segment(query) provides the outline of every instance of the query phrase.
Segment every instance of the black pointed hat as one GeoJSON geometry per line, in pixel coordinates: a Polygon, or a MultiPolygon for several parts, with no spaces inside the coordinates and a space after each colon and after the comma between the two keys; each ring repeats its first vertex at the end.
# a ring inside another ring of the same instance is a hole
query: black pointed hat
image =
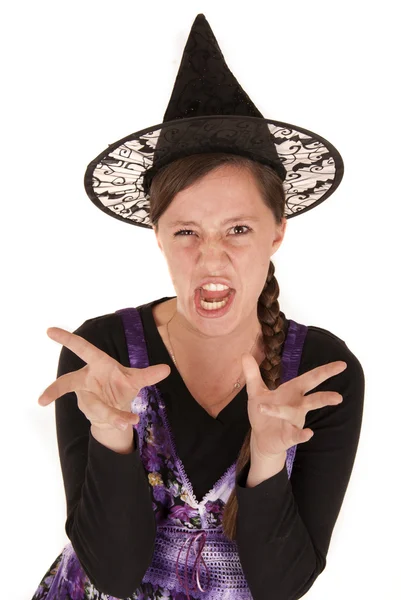
{"type": "Polygon", "coordinates": [[[273,168],[282,180],[286,198],[285,217],[289,219],[315,207],[329,197],[339,185],[344,173],[344,166],[340,154],[332,144],[317,134],[303,128],[286,123],[264,118],[228,68],[211,28],[203,14],[198,14],[190,31],[172,93],[162,123],[131,134],[109,146],[88,165],[84,180],[85,190],[96,206],[111,216],[134,225],[151,228],[149,216],[149,190],[152,178],[161,167],[183,156],[211,152],[224,152],[242,155],[273,168]]]}

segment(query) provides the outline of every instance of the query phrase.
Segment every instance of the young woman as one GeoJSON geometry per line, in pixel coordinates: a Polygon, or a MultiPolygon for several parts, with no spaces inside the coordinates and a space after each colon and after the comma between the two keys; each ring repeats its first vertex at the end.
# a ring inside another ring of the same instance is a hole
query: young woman
{"type": "Polygon", "coordinates": [[[84,182],[91,200],[104,212],[127,223],[153,229],[157,243],[166,260],[176,295],[87,320],[72,333],[51,327],[47,334],[62,345],[57,378],[43,393],[39,402],[46,406],[55,400],[58,443],[67,503],[66,532],[70,541],[47,571],[32,600],[113,598],[152,599],[215,599],[294,600],[304,595],[325,567],[330,540],[350,478],[358,444],[363,412],[364,378],[362,366],[343,340],[325,329],[299,324],[279,310],[279,290],[271,258],[283,241],[288,219],[317,206],[338,187],[344,165],[336,149],[322,137],[295,126],[264,119],[229,71],[209,25],[201,13],[194,21],[163,123],[131,135],[113,144],[89,165],[84,182]]]}

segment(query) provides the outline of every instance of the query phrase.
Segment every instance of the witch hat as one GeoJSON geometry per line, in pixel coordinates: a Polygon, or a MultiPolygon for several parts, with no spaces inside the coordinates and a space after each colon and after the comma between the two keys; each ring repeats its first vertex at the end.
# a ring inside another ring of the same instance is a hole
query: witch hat
{"type": "Polygon", "coordinates": [[[159,169],[177,159],[189,155],[214,152],[223,152],[242,155],[273,168],[282,180],[286,199],[284,216],[288,219],[310,210],[328,198],[338,186],[344,174],[343,160],[335,147],[321,136],[306,129],[287,123],[264,118],[229,69],[209,24],[203,14],[198,14],[192,26],[184,51],[172,93],[162,123],[137,131],[110,145],[88,165],[84,179],[86,193],[96,206],[108,215],[133,225],[152,228],[149,217],[149,190],[152,178],[159,169]]]}

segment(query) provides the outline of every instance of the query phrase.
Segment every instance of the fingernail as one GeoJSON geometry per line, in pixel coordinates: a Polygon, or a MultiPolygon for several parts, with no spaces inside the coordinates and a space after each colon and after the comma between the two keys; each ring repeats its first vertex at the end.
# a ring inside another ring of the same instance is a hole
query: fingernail
{"type": "Polygon", "coordinates": [[[128,425],[129,424],[123,421],[117,421],[117,426],[122,430],[126,430],[126,429],[128,425]]]}

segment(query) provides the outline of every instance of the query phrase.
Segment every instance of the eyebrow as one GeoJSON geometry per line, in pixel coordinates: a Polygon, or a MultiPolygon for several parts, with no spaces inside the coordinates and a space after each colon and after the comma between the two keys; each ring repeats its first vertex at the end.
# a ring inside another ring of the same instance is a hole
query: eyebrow
{"type": "MultiPolygon", "coordinates": [[[[222,223],[222,225],[243,220],[248,220],[258,222],[260,218],[250,215],[246,215],[242,214],[225,220],[222,223]]],[[[168,227],[185,226],[194,226],[199,225],[196,221],[187,221],[177,220],[168,223],[168,227]]]]}

